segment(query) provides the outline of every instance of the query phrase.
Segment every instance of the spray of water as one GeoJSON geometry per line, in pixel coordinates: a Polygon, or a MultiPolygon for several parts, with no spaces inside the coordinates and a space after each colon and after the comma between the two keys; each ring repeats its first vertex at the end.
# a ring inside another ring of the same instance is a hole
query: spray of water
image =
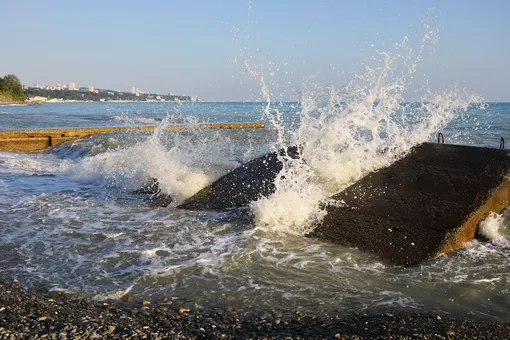
{"type": "Polygon", "coordinates": [[[486,219],[480,222],[478,230],[480,234],[490,240],[493,244],[505,247],[509,247],[510,243],[506,236],[506,223],[504,214],[498,214],[493,212],[487,216],[486,219]]]}
{"type": "Polygon", "coordinates": [[[322,86],[308,82],[304,84],[301,96],[300,124],[297,129],[285,129],[283,119],[279,111],[271,108],[270,93],[262,73],[253,71],[247,64],[248,73],[260,80],[262,87],[262,94],[268,104],[264,112],[268,120],[278,132],[279,141],[274,148],[280,148],[287,144],[301,146],[301,160],[286,160],[281,175],[276,180],[276,192],[269,197],[251,203],[251,208],[259,228],[279,232],[303,234],[310,231],[311,225],[326,213],[320,209],[327,197],[339,191],[372,171],[389,165],[406,154],[414,146],[426,141],[446,125],[455,115],[465,110],[474,102],[480,102],[480,98],[464,90],[456,89],[445,93],[433,94],[429,89],[417,102],[407,103],[404,96],[421,60],[425,43],[437,36],[428,26],[423,26],[427,31],[422,38],[418,49],[409,48],[407,36],[403,41],[398,53],[378,52],[375,67],[368,66],[344,87],[322,86]]]}
{"type": "Polygon", "coordinates": [[[228,139],[212,132],[206,137],[200,135],[191,127],[195,122],[188,122],[190,127],[187,131],[172,134],[169,141],[164,139],[168,137],[164,132],[164,128],[169,125],[168,115],[158,126],[152,135],[142,141],[130,146],[115,150],[108,150],[104,152],[79,159],[77,162],[69,160],[64,162],[61,167],[62,171],[81,181],[98,181],[104,185],[118,187],[128,191],[134,191],[155,180],[163,193],[171,196],[178,202],[189,197],[213,181],[218,174],[208,171],[212,163],[218,164],[220,162],[216,156],[221,153],[218,149],[228,144],[228,139]]]}

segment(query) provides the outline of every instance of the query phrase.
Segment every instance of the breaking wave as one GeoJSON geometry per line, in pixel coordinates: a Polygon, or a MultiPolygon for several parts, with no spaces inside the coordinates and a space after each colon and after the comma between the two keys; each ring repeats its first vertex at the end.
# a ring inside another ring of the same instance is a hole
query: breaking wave
{"type": "Polygon", "coordinates": [[[162,193],[169,195],[177,201],[181,201],[192,195],[209,184],[222,173],[215,171],[209,171],[213,164],[222,166],[226,169],[233,167],[233,163],[225,160],[218,159],[219,149],[228,144],[228,139],[212,133],[205,137],[192,130],[171,134],[172,141],[164,140],[169,136],[163,135],[163,130],[169,123],[165,118],[152,135],[146,135],[142,141],[136,140],[134,145],[125,145],[115,149],[106,148],[98,152],[92,149],[89,156],[81,158],[75,161],[69,160],[63,162],[61,170],[65,173],[80,181],[98,181],[107,186],[118,187],[128,191],[134,191],[156,181],[162,193]]]}
{"type": "Polygon", "coordinates": [[[389,165],[403,156],[414,146],[424,142],[441,129],[454,117],[467,109],[470,105],[483,103],[479,97],[466,90],[457,89],[433,94],[429,89],[417,102],[407,103],[405,96],[422,57],[424,45],[435,33],[426,25],[426,31],[417,50],[410,47],[406,36],[400,47],[400,51],[394,53],[378,52],[377,67],[368,66],[344,87],[322,86],[308,82],[304,85],[301,95],[301,109],[298,114],[300,122],[298,128],[293,130],[286,128],[281,112],[272,106],[263,74],[255,72],[247,65],[247,70],[261,81],[263,95],[269,103],[265,110],[266,118],[278,132],[279,139],[274,148],[283,148],[288,145],[300,145],[302,158],[297,160],[283,160],[284,168],[276,180],[276,192],[269,197],[253,202],[251,208],[258,226],[278,232],[303,234],[313,229],[313,223],[325,215],[321,207],[329,196],[341,190],[372,171],[389,165]]]}

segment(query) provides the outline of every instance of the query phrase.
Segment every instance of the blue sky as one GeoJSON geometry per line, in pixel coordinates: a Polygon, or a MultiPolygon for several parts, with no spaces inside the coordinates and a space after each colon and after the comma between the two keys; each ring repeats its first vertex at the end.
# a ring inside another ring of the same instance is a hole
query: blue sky
{"type": "Polygon", "coordinates": [[[303,80],[314,74],[316,82],[341,86],[355,73],[371,62],[376,50],[390,51],[406,36],[415,41],[424,21],[439,30],[440,41],[427,47],[423,62],[416,75],[417,79],[428,78],[432,90],[455,85],[470,88],[490,101],[510,101],[510,19],[510,1],[502,0],[473,1],[469,0],[409,1],[274,0],[160,1],[34,1],[0,0],[0,10],[4,32],[0,46],[0,75],[15,73],[26,84],[50,84],[74,82],[81,86],[128,90],[133,86],[149,92],[187,94],[210,100],[260,100],[260,83],[245,72],[242,60],[247,59],[251,65],[263,65],[266,73],[274,72],[274,94],[284,91],[288,95],[300,87],[303,80]]]}

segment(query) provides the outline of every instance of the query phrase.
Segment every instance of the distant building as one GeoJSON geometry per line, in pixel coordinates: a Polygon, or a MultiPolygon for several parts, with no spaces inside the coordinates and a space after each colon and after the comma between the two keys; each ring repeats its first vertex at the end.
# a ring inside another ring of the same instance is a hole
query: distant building
{"type": "Polygon", "coordinates": [[[79,90],[81,92],[87,92],[88,91],[88,87],[80,87],[79,90]]]}
{"type": "Polygon", "coordinates": [[[23,85],[23,89],[25,90],[29,88],[29,86],[27,85],[23,85]]]}
{"type": "Polygon", "coordinates": [[[34,88],[41,89],[42,89],[42,86],[38,84],[34,84],[34,88]]]}
{"type": "Polygon", "coordinates": [[[138,96],[142,93],[139,88],[135,87],[132,87],[131,90],[131,94],[133,94],[137,96],[138,96]]]}
{"type": "Polygon", "coordinates": [[[89,92],[94,92],[94,86],[89,86],[88,89],[89,92]]]}
{"type": "Polygon", "coordinates": [[[74,82],[70,82],[68,85],[67,89],[71,91],[75,91],[76,89],[76,84],[74,82]]]}

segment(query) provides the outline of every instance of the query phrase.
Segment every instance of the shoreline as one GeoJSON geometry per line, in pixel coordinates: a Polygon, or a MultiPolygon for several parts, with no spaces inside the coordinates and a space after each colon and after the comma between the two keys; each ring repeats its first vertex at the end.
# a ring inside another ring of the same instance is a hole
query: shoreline
{"type": "Polygon", "coordinates": [[[12,101],[14,102],[0,102],[0,106],[6,106],[17,105],[15,106],[21,105],[19,106],[24,105],[30,105],[25,102],[18,102],[12,101]]]}
{"type": "Polygon", "coordinates": [[[216,339],[220,338],[233,339],[366,339],[395,337],[409,339],[419,339],[438,338],[444,339],[463,338],[472,338],[507,339],[510,335],[510,324],[464,317],[455,317],[439,314],[425,314],[400,312],[379,314],[350,314],[331,317],[324,317],[320,315],[307,315],[305,311],[295,313],[290,316],[283,316],[270,312],[247,316],[239,316],[236,312],[217,309],[205,310],[192,310],[177,301],[143,302],[139,303],[101,302],[73,298],[68,295],[27,288],[12,278],[2,275],[0,279],[0,338],[38,338],[43,337],[64,339],[99,338],[128,339],[132,338],[167,339],[195,339],[199,338],[216,339]]]}

